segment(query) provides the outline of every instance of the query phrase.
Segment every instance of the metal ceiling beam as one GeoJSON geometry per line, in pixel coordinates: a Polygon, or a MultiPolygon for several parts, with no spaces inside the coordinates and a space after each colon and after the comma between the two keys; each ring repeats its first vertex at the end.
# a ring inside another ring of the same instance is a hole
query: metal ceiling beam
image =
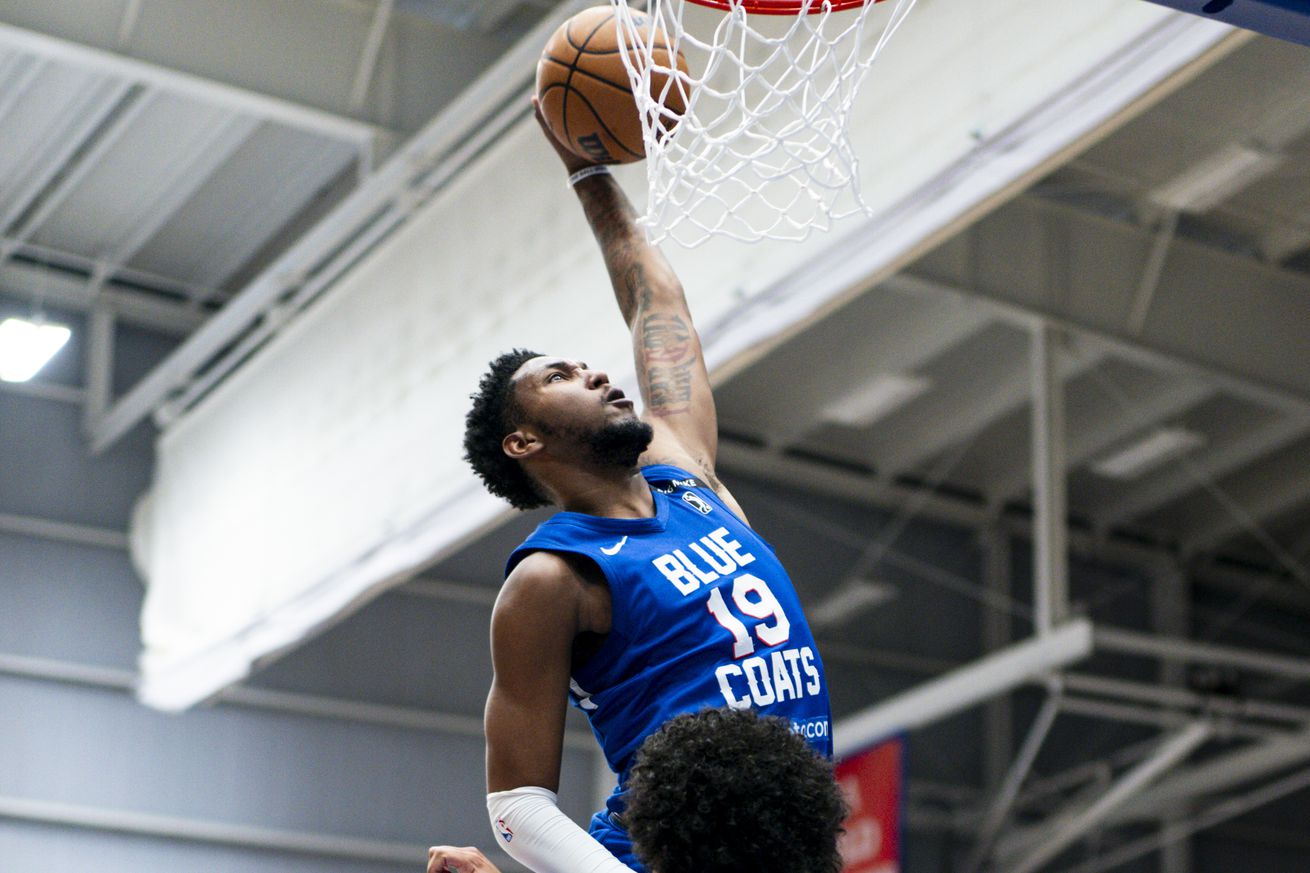
{"type": "Polygon", "coordinates": [[[1008,819],[1016,799],[1060,711],[1061,700],[1063,692],[1058,680],[1053,680],[1048,689],[1048,695],[1032,723],[1022,744],[1000,786],[987,807],[976,843],[965,866],[966,873],[974,873],[980,869],[990,853],[995,839],[1008,819]]]}
{"type": "MultiPolygon", "coordinates": [[[[1077,423],[1070,426],[1064,461],[1064,471],[1077,468],[1105,449],[1185,411],[1218,392],[1214,386],[1194,378],[1158,385],[1148,396],[1133,399],[1133,407],[1128,410],[1114,408],[1111,414],[1097,416],[1095,420],[1084,425],[1077,423]]],[[[1029,482],[1028,467],[1017,464],[992,478],[984,489],[998,500],[1012,498],[1022,493],[1029,482]]]]}
{"type": "MultiPolygon", "coordinates": [[[[1135,821],[1156,821],[1166,812],[1184,808],[1209,795],[1221,796],[1240,786],[1301,765],[1310,759],[1310,728],[1304,728],[1295,733],[1279,735],[1245,745],[1237,750],[1179,770],[1125,805],[1110,816],[1108,823],[1112,825],[1135,821]]],[[[1002,839],[1003,851],[1014,855],[1040,839],[1040,826],[1019,831],[1002,839]]],[[[1069,778],[1062,778],[1056,789],[1065,790],[1087,781],[1095,768],[1103,765],[1098,763],[1082,765],[1069,772],[1069,778]]]]}
{"type": "Polygon", "coordinates": [[[1078,796],[1090,797],[1097,785],[1104,786],[1108,781],[1108,774],[1117,769],[1128,767],[1153,753],[1159,742],[1153,737],[1114,750],[1102,758],[1085,761],[1049,775],[1033,777],[1018,799],[1016,807],[1031,812],[1048,811],[1059,798],[1078,796]]]}
{"type": "MultiPolygon", "coordinates": [[[[50,382],[36,380],[25,382],[9,382],[0,380],[0,391],[13,394],[80,406],[86,401],[87,393],[82,389],[50,382]]],[[[4,526],[0,524],[0,531],[4,526]]]]}
{"type": "Polygon", "coordinates": [[[1124,629],[1098,625],[1095,636],[1098,649],[1124,654],[1158,658],[1170,661],[1199,663],[1234,667],[1239,669],[1272,674],[1299,681],[1310,681],[1310,658],[1298,658],[1209,643],[1201,643],[1185,639],[1160,637],[1124,629]]]}
{"type": "MultiPolygon", "coordinates": [[[[1149,587],[1152,631],[1160,635],[1178,638],[1190,635],[1192,623],[1192,591],[1189,577],[1178,561],[1160,561],[1157,572],[1152,574],[1149,587]]],[[[1153,704],[1168,693],[1180,697],[1193,694],[1186,689],[1187,671],[1185,664],[1164,660],[1158,664],[1157,675],[1159,686],[1150,690],[1162,692],[1159,696],[1147,699],[1153,704]]],[[[1191,873],[1192,861],[1191,840],[1182,839],[1169,844],[1162,853],[1160,861],[1160,873],[1191,873]]],[[[1161,830],[1175,824],[1185,810],[1164,815],[1160,823],[1161,830]]],[[[1212,717],[1216,714],[1201,705],[1194,711],[1195,717],[1212,717]]]]}
{"type": "Polygon", "coordinates": [[[132,38],[138,24],[143,0],[126,0],[121,15],[115,42],[116,47],[120,52],[125,48],[132,38]]]}
{"type": "Polygon", "coordinates": [[[372,124],[289,100],[215,81],[89,46],[76,43],[7,24],[0,24],[0,45],[124,80],[143,84],[231,110],[347,142],[369,149],[392,138],[392,132],[372,124]]]}
{"type": "Polygon", "coordinates": [[[352,87],[348,105],[351,113],[359,113],[365,106],[376,68],[380,51],[390,23],[394,7],[394,0],[377,0],[377,4],[361,53],[352,87]]]}
{"type": "Polygon", "coordinates": [[[400,865],[417,863],[414,859],[422,857],[423,847],[402,842],[314,832],[296,831],[147,813],[131,810],[0,795],[0,819],[34,822],[50,827],[79,828],[237,848],[248,851],[264,851],[400,865]]]}
{"type": "Polygon", "coordinates": [[[1133,336],[1126,322],[1141,271],[1127,268],[1142,261],[1150,249],[1150,231],[1127,222],[1029,196],[1020,196],[911,269],[924,283],[993,302],[1001,316],[1017,323],[1038,314],[1060,327],[1110,342],[1113,353],[1160,368],[1181,368],[1208,375],[1219,387],[1268,406],[1310,412],[1310,368],[1288,368],[1286,361],[1310,359],[1310,333],[1298,328],[1310,322],[1310,276],[1187,239],[1177,239],[1141,334],[1133,336]],[[1054,225],[1067,240],[1067,250],[1093,259],[1107,275],[1074,270],[1077,286],[1053,290],[1044,272],[1012,270],[1014,264],[1041,263],[1050,256],[1036,228],[1054,225]],[[966,250],[983,253],[975,260],[960,255],[966,250]],[[1243,305],[1234,305],[1238,292],[1243,305]]]}
{"type": "MultiPolygon", "coordinates": [[[[1066,873],[1099,873],[1116,869],[1139,857],[1164,848],[1174,841],[1184,839],[1193,834],[1310,787],[1310,770],[1303,770],[1237,796],[1228,798],[1210,806],[1194,816],[1170,824],[1159,833],[1128,842],[1103,855],[1073,869],[1066,873]]],[[[1244,842],[1250,842],[1249,833],[1238,837],[1244,842]]],[[[1264,840],[1255,840],[1268,845],[1264,840]]]]}
{"type": "Polygon", "coordinates": [[[1066,424],[1065,386],[1060,376],[1060,335],[1042,320],[1031,328],[1030,351],[1032,385],[1030,470],[1034,496],[1033,590],[1034,628],[1039,637],[1049,634],[1054,626],[1065,621],[1069,610],[1067,522],[1068,512],[1066,479],[1068,431],[1066,424]]]}
{"type": "MultiPolygon", "coordinates": [[[[888,476],[896,476],[934,457],[952,446],[968,440],[1004,418],[1017,412],[1029,403],[1031,378],[1027,359],[1001,362],[994,366],[988,361],[977,361],[977,370],[935,388],[933,394],[898,415],[895,431],[888,445],[876,451],[875,460],[879,471],[888,476]]],[[[1106,351],[1095,343],[1075,343],[1059,357],[1059,376],[1066,382],[1089,370],[1106,357],[1106,351]]]]}
{"type": "Polygon", "coordinates": [[[1032,873],[1044,866],[1076,841],[1096,828],[1164,773],[1176,766],[1212,736],[1213,728],[1208,722],[1198,721],[1188,725],[1162,742],[1154,754],[1136,764],[1121,776],[1103,795],[1084,807],[1053,815],[1050,822],[1025,831],[1025,840],[1021,845],[1016,841],[1003,855],[1012,859],[1019,853],[1018,846],[1036,845],[1030,853],[1018,860],[1010,860],[1003,865],[1007,873],[1032,873]]]}
{"type": "MultiPolygon", "coordinates": [[[[1062,700],[1060,709],[1062,714],[1126,725],[1131,725],[1168,730],[1176,730],[1194,722],[1197,716],[1143,704],[1117,702],[1085,697],[1069,693],[1062,700]]],[[[1258,740],[1262,740],[1279,733],[1276,729],[1239,724],[1226,727],[1229,737],[1258,740]]],[[[1103,777],[1110,772],[1110,768],[1102,762],[1103,777]]]]}
{"type": "Polygon", "coordinates": [[[1279,728],[1296,727],[1310,723],[1310,708],[1281,703],[1242,697],[1226,698],[1210,694],[1203,694],[1180,687],[1163,687],[1156,684],[1066,672],[1061,678],[1068,691],[1100,697],[1105,697],[1165,708],[1187,710],[1191,716],[1212,715],[1237,720],[1251,720],[1276,723],[1279,728]]]}
{"type": "Polygon", "coordinates": [[[1168,810],[1183,808],[1201,798],[1225,793],[1268,776],[1300,766],[1310,760],[1310,727],[1293,734],[1268,739],[1182,769],[1124,806],[1111,818],[1114,823],[1157,818],[1168,810]]]}
{"type": "MultiPolygon", "coordinates": [[[[85,279],[25,263],[11,261],[0,267],[0,298],[7,296],[80,312],[90,311],[94,303],[89,284],[85,279]]],[[[110,285],[101,290],[99,298],[121,321],[175,336],[186,336],[206,322],[208,313],[188,304],[170,302],[164,298],[110,285]]]]}
{"type": "MultiPolygon", "coordinates": [[[[103,261],[90,256],[47,245],[30,242],[21,243],[10,237],[0,237],[0,246],[12,243],[14,250],[12,256],[16,261],[21,259],[25,265],[51,276],[65,275],[80,272],[88,281],[103,265],[103,261]]],[[[119,265],[114,268],[111,282],[117,281],[140,288],[146,288],[164,297],[194,300],[214,299],[221,296],[220,289],[140,269],[119,265]]]]}
{"type": "Polygon", "coordinates": [[[1180,535],[1183,553],[1190,555],[1213,547],[1293,508],[1310,501],[1310,473],[1303,458],[1283,456],[1278,461],[1275,468],[1259,467],[1236,481],[1228,480],[1224,486],[1224,494],[1233,504],[1216,508],[1180,535]]]}
{"type": "Polygon", "coordinates": [[[1203,481],[1218,479],[1253,462],[1258,458],[1271,453],[1310,433],[1310,415],[1282,414],[1273,421],[1256,426],[1239,436],[1189,458],[1188,464],[1175,463],[1139,483],[1128,486],[1109,501],[1090,509],[1090,514],[1104,527],[1147,514],[1200,487],[1203,481]]]}
{"type": "MultiPolygon", "coordinates": [[[[9,206],[0,214],[0,233],[6,233],[30,208],[57,176],[111,117],[126,100],[133,99],[133,88],[128,82],[114,80],[89,82],[82,93],[68,103],[57,129],[47,143],[28,154],[15,178],[23,179],[22,187],[8,199],[9,206]]],[[[0,253],[8,251],[14,242],[10,237],[0,244],[0,253]]]]}
{"type": "Polygon", "coordinates": [[[149,90],[139,89],[127,92],[104,118],[104,122],[90,132],[90,140],[86,143],[79,142],[76,150],[69,156],[68,163],[60,165],[55,171],[51,184],[34,194],[34,198],[16,218],[16,223],[3,226],[10,241],[0,248],[0,256],[7,258],[17,246],[25,242],[41,228],[42,224],[74,193],[85,178],[115,146],[154,98],[149,90]]]}
{"type": "Polygon", "coordinates": [[[121,550],[128,549],[128,535],[120,531],[40,518],[7,514],[0,514],[0,533],[12,534],[74,544],[121,550]]]}
{"type": "MultiPolygon", "coordinates": [[[[1007,698],[997,698],[987,703],[983,715],[983,786],[990,791],[999,792],[1012,766],[1014,727],[1014,710],[1007,698]]],[[[1011,598],[1012,543],[1010,534],[1002,524],[993,521],[980,531],[978,539],[984,555],[982,570],[984,589],[992,603],[1002,603],[1011,598]]],[[[1013,640],[1013,616],[1002,609],[985,608],[980,611],[982,648],[985,653],[1000,650],[1013,640]]]]}
{"type": "Polygon", "coordinates": [[[83,382],[86,393],[86,402],[82,411],[82,427],[84,433],[88,432],[93,424],[105,410],[112,399],[116,330],[114,313],[103,302],[93,306],[88,322],[87,350],[85,354],[83,382]]]}

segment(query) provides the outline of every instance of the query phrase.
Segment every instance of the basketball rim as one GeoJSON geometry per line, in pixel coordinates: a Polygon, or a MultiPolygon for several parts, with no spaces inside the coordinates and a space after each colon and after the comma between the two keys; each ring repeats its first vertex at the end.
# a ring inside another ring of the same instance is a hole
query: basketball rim
{"type": "MultiPolygon", "coordinates": [[[[780,15],[794,15],[803,10],[805,6],[805,0],[740,0],[739,5],[749,13],[780,15]]],[[[830,0],[831,11],[836,12],[863,6],[870,2],[869,0],[830,0]]],[[[692,3],[729,12],[734,5],[732,0],[690,0],[692,3]]],[[[813,0],[807,13],[815,14],[823,11],[825,5],[824,0],[813,0]]],[[[871,0],[874,4],[884,0],[871,0]]]]}

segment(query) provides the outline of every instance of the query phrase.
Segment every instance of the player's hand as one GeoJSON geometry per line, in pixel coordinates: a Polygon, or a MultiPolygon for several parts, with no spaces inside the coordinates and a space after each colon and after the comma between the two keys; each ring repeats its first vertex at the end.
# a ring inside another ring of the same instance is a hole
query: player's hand
{"type": "Polygon", "coordinates": [[[493,864],[477,848],[471,847],[435,846],[428,849],[428,861],[426,873],[500,873],[497,867],[493,864]]]}
{"type": "Polygon", "coordinates": [[[547,139],[558,154],[567,171],[570,175],[580,169],[593,165],[595,162],[577,155],[571,151],[560,142],[550,129],[546,122],[541,110],[538,98],[534,95],[531,99],[535,117],[547,139]]]}

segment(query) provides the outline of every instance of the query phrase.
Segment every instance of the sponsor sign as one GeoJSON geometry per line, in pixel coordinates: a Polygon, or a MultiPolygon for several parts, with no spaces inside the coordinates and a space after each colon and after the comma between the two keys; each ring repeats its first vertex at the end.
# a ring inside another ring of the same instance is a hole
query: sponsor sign
{"type": "Polygon", "coordinates": [[[836,764],[835,775],[850,809],[841,843],[844,873],[899,873],[901,866],[903,787],[904,737],[896,738],[847,758],[836,764]]]}

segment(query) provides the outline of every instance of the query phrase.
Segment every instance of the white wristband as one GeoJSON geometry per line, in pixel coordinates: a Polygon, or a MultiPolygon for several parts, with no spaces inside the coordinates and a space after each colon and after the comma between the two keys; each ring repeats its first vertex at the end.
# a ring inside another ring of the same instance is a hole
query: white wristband
{"type": "Polygon", "coordinates": [[[598,164],[585,167],[571,174],[568,178],[569,187],[575,187],[581,181],[592,176],[599,175],[611,175],[610,168],[606,165],[600,165],[598,164]]]}
{"type": "Polygon", "coordinates": [[[632,873],[631,869],[622,863],[607,849],[558,809],[556,793],[540,787],[523,787],[511,790],[487,794],[487,807],[498,846],[513,858],[536,873],[632,873]]]}

